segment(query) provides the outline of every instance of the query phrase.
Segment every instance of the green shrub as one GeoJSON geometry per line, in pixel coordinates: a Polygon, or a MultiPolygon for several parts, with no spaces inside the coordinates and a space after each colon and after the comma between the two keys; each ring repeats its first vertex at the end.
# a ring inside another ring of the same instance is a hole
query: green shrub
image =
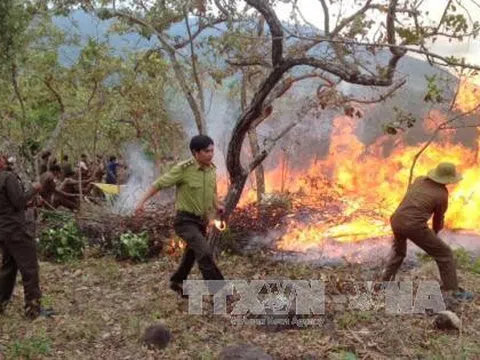
{"type": "Polygon", "coordinates": [[[120,238],[113,242],[115,254],[118,258],[125,259],[130,259],[136,261],[146,261],[148,255],[149,247],[149,239],[148,234],[144,232],[137,234],[128,231],[120,236],[120,238]]]}
{"type": "Polygon", "coordinates": [[[40,234],[38,246],[39,252],[44,258],[58,262],[65,262],[74,260],[82,257],[86,242],[74,220],[70,219],[62,227],[46,229],[40,234]]]}
{"type": "Polygon", "coordinates": [[[472,261],[472,255],[469,251],[462,247],[459,248],[454,250],[453,249],[454,256],[456,260],[457,266],[461,267],[462,268],[467,268],[471,265],[472,261]]]}
{"type": "MultiPolygon", "coordinates": [[[[454,250],[453,251],[456,262],[457,268],[465,270],[470,271],[474,273],[480,274],[480,257],[474,258],[472,254],[466,249],[461,247],[454,250]]],[[[425,263],[434,260],[430,256],[424,253],[417,253],[417,258],[421,263],[425,263]]]]}
{"type": "Polygon", "coordinates": [[[52,348],[52,343],[51,339],[46,336],[44,332],[39,336],[27,337],[23,339],[16,339],[13,343],[9,345],[8,354],[8,358],[13,359],[34,359],[38,358],[42,355],[46,355],[50,353],[52,348]]]}
{"type": "Polygon", "coordinates": [[[471,271],[477,274],[480,274],[480,257],[477,257],[475,261],[472,265],[471,267],[471,271]]]}

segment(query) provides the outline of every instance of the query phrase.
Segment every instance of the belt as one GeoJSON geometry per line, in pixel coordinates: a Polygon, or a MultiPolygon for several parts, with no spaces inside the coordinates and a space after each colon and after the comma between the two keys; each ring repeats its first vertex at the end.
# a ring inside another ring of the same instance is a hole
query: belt
{"type": "Polygon", "coordinates": [[[198,221],[205,222],[208,220],[206,219],[208,218],[197,215],[196,215],[192,213],[183,211],[177,211],[177,216],[185,217],[193,219],[198,221]]]}

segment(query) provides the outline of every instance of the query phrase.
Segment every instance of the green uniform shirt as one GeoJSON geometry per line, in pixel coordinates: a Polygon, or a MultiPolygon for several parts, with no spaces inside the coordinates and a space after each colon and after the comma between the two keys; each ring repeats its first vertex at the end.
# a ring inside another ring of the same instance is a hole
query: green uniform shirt
{"type": "Polygon", "coordinates": [[[215,208],[216,188],[216,169],[213,164],[208,168],[203,169],[194,158],[181,162],[174,166],[165,174],[159,177],[152,185],[159,190],[171,187],[176,185],[176,210],[190,213],[199,216],[206,217],[211,216],[215,208]]]}

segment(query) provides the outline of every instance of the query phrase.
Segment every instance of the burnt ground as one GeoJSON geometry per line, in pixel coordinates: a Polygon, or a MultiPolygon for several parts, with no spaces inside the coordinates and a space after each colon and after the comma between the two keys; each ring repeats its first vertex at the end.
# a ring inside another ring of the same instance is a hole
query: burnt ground
{"type": "MultiPolygon", "coordinates": [[[[366,308],[359,310],[331,305],[328,301],[329,296],[350,292],[351,282],[375,279],[380,270],[359,265],[332,268],[275,262],[258,252],[254,255],[241,256],[222,253],[218,264],[229,279],[323,279],[326,283],[327,307],[321,323],[304,328],[280,328],[250,325],[234,326],[229,318],[216,315],[188,315],[188,302],[180,300],[167,289],[169,276],[179,261],[178,254],[160,256],[147,263],[134,265],[128,262],[119,262],[109,257],[96,258],[92,254],[81,261],[61,265],[41,262],[41,276],[45,305],[52,305],[60,313],[53,319],[39,319],[31,323],[21,316],[23,295],[21,285],[16,288],[13,304],[9,308],[6,316],[0,316],[0,354],[2,359],[215,359],[223,347],[232,344],[244,343],[258,345],[276,359],[389,359],[397,358],[416,359],[480,359],[480,301],[460,305],[456,312],[464,323],[460,331],[440,331],[433,326],[434,317],[426,315],[387,315],[383,309],[366,308]],[[165,350],[149,350],[141,345],[140,340],[144,328],[158,322],[166,324],[172,333],[172,340],[165,350]]],[[[419,279],[436,279],[438,274],[434,263],[429,262],[420,267],[403,271],[401,277],[419,279]]],[[[463,286],[480,294],[480,275],[461,268],[459,275],[463,286]]],[[[196,268],[191,278],[201,278],[196,268]]]]}

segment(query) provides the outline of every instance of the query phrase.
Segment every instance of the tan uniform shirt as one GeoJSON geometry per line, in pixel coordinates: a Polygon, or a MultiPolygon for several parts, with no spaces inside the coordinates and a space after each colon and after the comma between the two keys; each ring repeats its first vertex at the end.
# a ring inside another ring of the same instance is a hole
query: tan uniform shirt
{"type": "Polygon", "coordinates": [[[409,229],[422,228],[426,226],[428,221],[433,213],[433,230],[438,233],[443,227],[444,219],[444,215],[448,207],[448,191],[445,185],[437,183],[426,177],[418,177],[411,186],[404,198],[397,209],[391,217],[392,226],[404,229],[409,229]]]}

